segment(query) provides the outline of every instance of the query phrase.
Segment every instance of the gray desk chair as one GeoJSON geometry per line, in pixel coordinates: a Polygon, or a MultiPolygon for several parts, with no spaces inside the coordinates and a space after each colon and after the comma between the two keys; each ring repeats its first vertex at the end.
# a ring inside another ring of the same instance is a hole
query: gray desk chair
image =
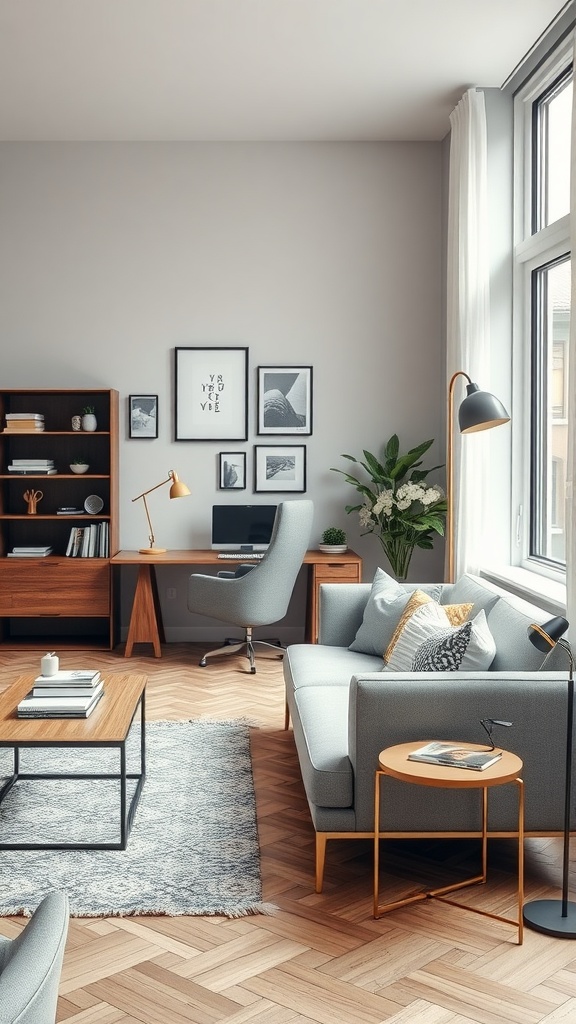
{"type": "Polygon", "coordinates": [[[55,1024],[59,984],[69,919],[68,899],[64,893],[54,891],[44,898],[21,933],[13,940],[0,936],[0,1024],[55,1024]]]}
{"type": "Polygon", "coordinates": [[[294,500],[280,503],[276,513],[270,544],[261,561],[247,571],[245,564],[239,567],[239,572],[214,576],[191,574],[188,585],[188,607],[191,612],[202,614],[244,628],[244,639],[228,643],[223,647],[207,652],[199,664],[205,668],[207,658],[244,651],[249,660],[251,673],[255,673],[254,644],[260,644],[282,653],[277,644],[262,640],[252,640],[253,627],[271,624],[280,620],[286,613],[300,567],[309,544],[313,514],[313,503],[309,500],[294,500]]]}

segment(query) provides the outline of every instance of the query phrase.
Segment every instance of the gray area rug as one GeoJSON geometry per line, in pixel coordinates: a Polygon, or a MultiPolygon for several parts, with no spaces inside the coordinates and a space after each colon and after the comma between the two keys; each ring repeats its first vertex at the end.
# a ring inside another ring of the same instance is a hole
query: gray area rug
{"type": "MultiPolygon", "coordinates": [[[[262,902],[257,826],[248,727],[239,722],[219,723],[199,720],[188,722],[147,722],[147,774],[126,851],[0,851],[0,916],[31,913],[50,889],[67,891],[73,916],[172,915],[221,915],[233,917],[272,910],[262,902]]],[[[3,841],[119,841],[119,784],[113,780],[37,780],[17,782],[0,807],[0,833],[3,841]]],[[[118,771],[118,750],[21,750],[21,771],[118,771]]],[[[139,729],[133,728],[128,744],[128,771],[138,770],[139,729]]],[[[0,753],[0,775],[3,781],[12,771],[12,752],[2,749],[0,753]]]]}

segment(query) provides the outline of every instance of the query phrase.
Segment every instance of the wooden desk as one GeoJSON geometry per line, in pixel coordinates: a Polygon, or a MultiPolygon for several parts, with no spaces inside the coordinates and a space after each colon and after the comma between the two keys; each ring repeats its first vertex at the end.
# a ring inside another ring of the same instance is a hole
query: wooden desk
{"type": "MultiPolygon", "coordinates": [[[[168,550],[158,555],[142,555],[138,551],[122,550],[111,558],[111,566],[138,565],[138,575],[132,608],[125,652],[125,657],[131,656],[134,643],[152,643],[155,657],[161,657],[161,642],[164,638],[160,606],[154,569],[159,566],[176,565],[203,566],[208,565],[231,569],[237,563],[233,560],[219,559],[217,551],[197,549],[168,550]]],[[[356,583],[361,581],[362,560],[356,553],[350,550],[340,555],[329,555],[316,550],[307,550],[302,564],[309,566],[309,585],[306,624],[306,633],[310,642],[316,643],[318,636],[318,600],[320,583],[356,583]]],[[[250,554],[244,559],[250,562],[250,554]]]]}

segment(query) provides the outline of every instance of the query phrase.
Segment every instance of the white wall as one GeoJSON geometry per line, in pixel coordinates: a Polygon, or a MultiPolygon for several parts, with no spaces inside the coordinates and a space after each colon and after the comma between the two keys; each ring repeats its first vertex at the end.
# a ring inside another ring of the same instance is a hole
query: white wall
{"type": "MultiPolygon", "coordinates": [[[[441,144],[7,144],[0,144],[0,327],[2,387],[115,387],[121,394],[121,546],[132,549],[146,543],[147,530],[141,505],[130,499],[175,468],[192,489],[192,497],[171,503],[162,490],[149,499],[158,544],[171,547],[208,546],[211,504],[227,496],[216,488],[217,452],[234,447],[248,451],[248,489],[233,496],[237,502],[252,498],[252,445],[266,440],[255,435],[255,367],[276,362],[314,365],[314,435],[307,438],[308,494],[315,501],[314,545],[327,525],[340,525],[348,531],[349,544],[365,558],[364,579],[383,561],[375,537],[360,538],[355,519],[343,510],[357,495],[330,467],[345,465],[339,454],[375,450],[395,431],[405,448],[433,436],[432,462],[444,462],[444,397],[441,333],[441,144]],[[249,438],[247,443],[173,442],[172,398],[174,346],[248,345],[250,364],[249,438]],[[159,439],[128,440],[126,409],[128,393],[159,394],[159,439]]],[[[168,637],[192,636],[185,604],[185,572],[164,570],[161,591],[168,637]],[[177,586],[177,601],[164,602],[167,585],[177,586]]],[[[432,552],[419,552],[413,560],[412,579],[442,579],[442,542],[432,552]]],[[[123,579],[125,603],[132,581],[128,572],[123,579]]]]}

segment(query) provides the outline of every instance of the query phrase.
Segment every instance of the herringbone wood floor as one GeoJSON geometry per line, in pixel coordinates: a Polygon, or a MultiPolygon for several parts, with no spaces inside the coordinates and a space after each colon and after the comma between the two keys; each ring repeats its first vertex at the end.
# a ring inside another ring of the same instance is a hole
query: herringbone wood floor
{"type": "MultiPolygon", "coordinates": [[[[274,915],[230,920],[219,918],[150,918],[72,919],[62,977],[58,1019],[69,1024],[186,1024],[380,1024],[498,1024],[576,1021],[576,943],[526,931],[524,945],[518,948],[513,927],[434,902],[416,904],[376,921],[371,917],[372,861],[369,842],[329,842],[324,893],[315,895],[313,880],[313,835],[291,732],[283,732],[283,693],[281,661],[260,659],[255,677],[245,671],[246,660],[233,658],[197,668],[201,648],[172,643],[164,647],[162,660],[150,657],[146,646],[128,662],[118,653],[63,653],[62,667],[89,665],[103,669],[145,671],[148,676],[148,714],[150,718],[247,717],[254,725],[252,741],[265,899],[280,908],[274,915]]],[[[385,882],[393,892],[402,888],[407,878],[451,880],[464,863],[476,857],[475,845],[437,842],[387,844],[385,882]]],[[[491,846],[489,884],[469,891],[467,897],[474,905],[513,917],[516,867],[513,847],[499,840],[491,846]]],[[[560,879],[560,840],[527,842],[527,897],[557,896],[560,879]]],[[[41,651],[0,653],[0,689],[22,671],[36,671],[41,651]]],[[[15,936],[26,922],[21,918],[0,919],[0,934],[15,936]]]]}

